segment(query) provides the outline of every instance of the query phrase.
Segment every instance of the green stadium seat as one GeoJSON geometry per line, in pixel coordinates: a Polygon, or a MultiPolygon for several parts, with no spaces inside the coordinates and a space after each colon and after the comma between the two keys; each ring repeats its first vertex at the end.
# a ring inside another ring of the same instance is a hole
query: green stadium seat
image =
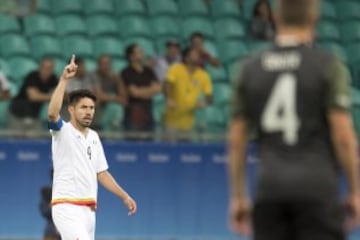
{"type": "Polygon", "coordinates": [[[48,120],[48,116],[47,112],[48,112],[49,103],[47,102],[45,103],[43,103],[41,108],[39,116],[40,120],[44,127],[45,125],[46,127],[48,120]]]}
{"type": "Polygon", "coordinates": [[[8,110],[10,101],[1,101],[0,104],[0,129],[5,129],[7,126],[7,122],[8,110]]]}
{"type": "Polygon", "coordinates": [[[24,56],[30,56],[30,48],[28,43],[24,37],[20,35],[14,34],[7,34],[9,35],[4,35],[0,37],[0,44],[1,54],[3,57],[24,56]]]}
{"type": "Polygon", "coordinates": [[[239,60],[244,57],[248,56],[249,52],[247,47],[246,44],[241,41],[229,40],[231,41],[220,41],[218,45],[219,52],[221,53],[220,55],[222,62],[226,64],[235,60],[239,60]]]}
{"type": "Polygon", "coordinates": [[[348,59],[351,65],[352,64],[356,63],[359,64],[360,62],[360,45],[359,43],[355,43],[350,45],[346,48],[347,55],[349,59],[348,59]]]}
{"type": "Polygon", "coordinates": [[[96,38],[93,42],[94,54],[96,58],[97,58],[102,55],[109,55],[114,58],[118,57],[119,58],[123,57],[124,55],[124,47],[122,43],[116,38],[110,37],[98,37],[100,38],[96,38]]]}
{"type": "Polygon", "coordinates": [[[87,33],[87,29],[86,25],[84,21],[81,17],[74,15],[61,15],[55,19],[57,29],[56,29],[59,36],[74,35],[86,35],[87,33]]]}
{"type": "Polygon", "coordinates": [[[71,13],[72,14],[81,14],[83,13],[82,0],[52,0],[52,9],[54,14],[56,15],[67,14],[71,13]]]}
{"type": "Polygon", "coordinates": [[[20,85],[15,83],[11,81],[9,83],[10,88],[10,92],[11,96],[16,96],[18,93],[21,87],[20,85]]]}
{"type": "Polygon", "coordinates": [[[249,47],[251,52],[251,54],[256,54],[260,52],[270,48],[272,46],[271,42],[263,41],[253,41],[249,43],[249,47]]]}
{"type": "Polygon", "coordinates": [[[164,16],[159,16],[161,17],[154,17],[151,21],[152,32],[153,32],[155,36],[159,38],[160,37],[173,38],[177,38],[181,35],[180,33],[180,29],[178,24],[173,18],[164,16]]]}
{"type": "Polygon", "coordinates": [[[140,45],[143,50],[144,50],[146,57],[151,57],[156,56],[155,46],[154,46],[153,42],[148,39],[144,38],[128,38],[124,40],[124,44],[125,48],[129,46],[131,44],[135,44],[135,43],[140,45]]]}
{"type": "Polygon", "coordinates": [[[84,60],[87,73],[88,72],[92,72],[96,70],[97,68],[97,60],[96,60],[92,58],[88,58],[84,59],[84,60]]]}
{"type": "Polygon", "coordinates": [[[10,73],[9,76],[12,80],[18,86],[20,86],[25,77],[31,72],[38,69],[38,64],[33,60],[29,58],[21,57],[13,57],[8,61],[10,69],[10,73]]]}
{"type": "Polygon", "coordinates": [[[54,58],[54,71],[57,76],[61,76],[61,75],[63,72],[64,68],[68,63],[69,61],[67,59],[61,58],[54,58]]]}
{"type": "Polygon", "coordinates": [[[208,20],[203,18],[195,17],[191,17],[193,18],[188,18],[184,20],[183,25],[183,38],[188,40],[190,36],[195,32],[201,32],[204,36],[205,38],[209,39],[213,39],[214,37],[214,31],[212,23],[208,20]]]}
{"type": "Polygon", "coordinates": [[[351,111],[353,119],[353,123],[356,131],[358,140],[360,140],[360,92],[358,88],[352,88],[351,92],[352,100],[352,111],[351,111]]]}
{"type": "Polygon", "coordinates": [[[321,17],[322,19],[335,20],[337,19],[337,14],[334,6],[332,2],[331,1],[327,1],[323,0],[322,2],[321,0],[321,17]]]}
{"type": "Polygon", "coordinates": [[[165,98],[163,94],[159,93],[160,94],[155,95],[153,99],[153,103],[156,105],[164,105],[165,103],[165,98]]]}
{"type": "Polygon", "coordinates": [[[116,59],[112,59],[112,70],[116,73],[120,73],[128,64],[128,62],[127,61],[123,59],[115,58],[116,59]]]}
{"type": "Polygon", "coordinates": [[[230,18],[240,19],[241,17],[240,9],[237,1],[235,0],[212,0],[211,3],[211,12],[213,17],[218,18],[227,18],[232,17],[230,18]]]}
{"type": "Polygon", "coordinates": [[[68,58],[73,54],[84,58],[89,57],[93,57],[93,50],[91,42],[88,38],[75,36],[69,36],[71,37],[64,38],[62,42],[63,56],[63,57],[68,58]]]}
{"type": "Polygon", "coordinates": [[[51,1],[47,0],[38,0],[37,3],[37,10],[36,8],[37,13],[47,14],[48,15],[52,13],[51,6],[51,1]]]}
{"type": "Polygon", "coordinates": [[[54,57],[58,57],[62,55],[61,47],[60,43],[58,39],[50,36],[35,36],[31,38],[30,43],[33,57],[39,60],[44,57],[47,56],[54,57]]]}
{"type": "Polygon", "coordinates": [[[193,16],[202,16],[207,17],[209,13],[208,14],[208,9],[204,1],[197,1],[179,0],[179,5],[180,11],[182,16],[186,17],[193,16]]]}
{"type": "Polygon", "coordinates": [[[119,22],[119,31],[121,36],[124,37],[146,37],[151,38],[152,36],[152,31],[151,33],[150,27],[147,21],[143,17],[133,16],[126,16],[128,17],[121,18],[119,22]]]}
{"type": "Polygon", "coordinates": [[[231,61],[228,65],[227,63],[227,70],[230,82],[231,83],[233,83],[238,76],[240,72],[241,61],[237,60],[236,60],[232,62],[231,61]]]}
{"type": "Polygon", "coordinates": [[[215,29],[216,33],[218,39],[242,39],[246,37],[247,33],[243,25],[238,20],[232,19],[221,19],[216,21],[215,25],[215,29]]]}
{"type": "Polygon", "coordinates": [[[30,15],[24,18],[24,24],[25,32],[27,36],[44,35],[55,35],[56,33],[56,28],[53,19],[48,16],[44,15],[38,15],[30,15]]]}
{"type": "Polygon", "coordinates": [[[108,132],[116,130],[120,130],[122,125],[122,121],[124,116],[124,112],[123,108],[120,104],[112,103],[111,103],[106,104],[106,105],[101,118],[101,125],[104,131],[108,132]]]}
{"type": "Polygon", "coordinates": [[[356,135],[359,142],[360,139],[360,133],[359,135],[360,131],[360,108],[358,107],[354,107],[351,112],[352,114],[354,127],[356,132],[356,135]]]}
{"type": "Polygon", "coordinates": [[[178,15],[178,7],[174,0],[165,0],[167,1],[161,0],[146,0],[146,2],[148,9],[150,15],[153,16],[167,15],[173,17],[178,15]]]}
{"type": "Polygon", "coordinates": [[[352,0],[343,1],[345,0],[341,1],[336,1],[336,5],[338,16],[341,20],[347,20],[356,19],[360,19],[360,2],[356,1],[350,1],[352,0]]]}
{"type": "Polygon", "coordinates": [[[257,1],[258,0],[245,0],[247,1],[242,1],[242,6],[241,6],[243,13],[244,16],[246,20],[250,20],[252,18],[255,5],[257,1]]]}
{"type": "Polygon", "coordinates": [[[340,29],[342,40],[347,44],[355,42],[359,42],[360,38],[360,21],[347,21],[342,24],[340,29]]]}
{"type": "Polygon", "coordinates": [[[212,56],[217,57],[219,56],[219,53],[216,45],[213,41],[207,40],[206,40],[204,44],[204,47],[212,56]]]}
{"type": "Polygon", "coordinates": [[[88,17],[86,22],[89,35],[92,37],[101,36],[114,36],[119,34],[119,33],[116,22],[110,17],[101,15],[98,15],[94,16],[88,17]]]}
{"type": "Polygon", "coordinates": [[[164,108],[164,104],[154,104],[153,107],[153,115],[155,123],[156,124],[158,125],[162,125],[163,121],[164,108]]]}
{"type": "Polygon", "coordinates": [[[211,106],[209,106],[205,108],[196,112],[196,124],[198,127],[206,129],[207,132],[217,132],[218,130],[222,130],[225,128],[226,122],[223,110],[221,107],[211,106]]]}
{"type": "Polygon", "coordinates": [[[217,83],[213,85],[214,93],[214,104],[219,106],[219,107],[229,104],[231,95],[231,86],[230,88],[229,84],[221,83],[217,83]]]}
{"type": "Polygon", "coordinates": [[[0,35],[4,34],[13,33],[19,33],[21,29],[19,23],[16,18],[16,17],[8,15],[0,14],[0,35]]]}
{"type": "Polygon", "coordinates": [[[337,56],[338,57],[345,63],[349,62],[348,61],[347,53],[346,52],[342,46],[338,44],[331,42],[323,42],[325,43],[321,43],[320,48],[327,50],[331,52],[337,56]]]}
{"type": "Polygon", "coordinates": [[[142,16],[146,14],[146,11],[144,6],[141,0],[122,0],[120,1],[116,0],[115,3],[116,14],[122,17],[126,15],[140,15],[142,16]]]}
{"type": "Polygon", "coordinates": [[[86,0],[83,5],[85,6],[85,13],[88,15],[93,15],[104,14],[113,15],[115,6],[114,8],[113,0],[86,0]]]}
{"type": "Polygon", "coordinates": [[[358,43],[354,43],[347,47],[347,52],[349,60],[349,65],[353,78],[352,77],[353,85],[354,87],[360,88],[360,44],[358,43]]]}
{"type": "Polygon", "coordinates": [[[209,66],[206,66],[206,70],[209,74],[213,82],[224,82],[228,80],[226,72],[224,68],[220,66],[221,67],[212,67],[211,65],[207,65],[209,66]]]}
{"type": "Polygon", "coordinates": [[[10,68],[8,62],[3,59],[0,58],[0,72],[1,72],[7,76],[10,74],[10,68]]]}
{"type": "MultiPolygon", "coordinates": [[[[353,107],[359,108],[360,111],[360,90],[356,88],[351,88],[351,92],[352,102],[353,107]]],[[[360,122],[358,122],[359,123],[360,125],[360,122]]]]}
{"type": "Polygon", "coordinates": [[[330,41],[338,41],[340,40],[340,36],[339,27],[338,29],[337,25],[333,24],[330,22],[320,22],[317,27],[317,30],[318,38],[323,41],[323,40],[330,41]]]}

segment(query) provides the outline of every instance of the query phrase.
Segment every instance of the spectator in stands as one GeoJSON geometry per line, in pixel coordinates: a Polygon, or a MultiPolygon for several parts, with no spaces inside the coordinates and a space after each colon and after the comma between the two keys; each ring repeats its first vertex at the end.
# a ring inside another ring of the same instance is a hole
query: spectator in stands
{"type": "Polygon", "coordinates": [[[21,18],[36,11],[37,4],[37,0],[1,0],[0,3],[0,12],[4,13],[9,14],[15,15],[21,18]]]}
{"type": "Polygon", "coordinates": [[[210,54],[205,48],[204,43],[204,38],[203,34],[199,32],[196,32],[191,35],[191,48],[196,49],[194,50],[198,51],[199,57],[199,64],[201,67],[205,67],[208,63],[209,64],[215,67],[219,67],[221,63],[220,63],[219,59],[218,59],[210,54]]]}
{"type": "Polygon", "coordinates": [[[72,91],[82,89],[86,89],[94,92],[96,89],[96,84],[87,72],[86,67],[86,65],[83,59],[79,57],[77,57],[75,61],[78,67],[75,77],[68,84],[66,89],[66,93],[68,93],[72,91]]]}
{"type": "Polygon", "coordinates": [[[41,61],[39,70],[31,72],[26,77],[20,89],[18,94],[12,101],[10,105],[9,123],[9,127],[15,129],[23,130],[40,129],[41,127],[41,123],[39,119],[40,112],[44,103],[49,101],[51,96],[51,92],[56,86],[58,80],[54,73],[54,61],[50,58],[45,58],[41,61]]]}
{"type": "Polygon", "coordinates": [[[254,8],[253,14],[253,18],[251,22],[250,28],[251,34],[254,39],[261,40],[272,40],[274,36],[275,32],[275,26],[272,14],[270,3],[266,0],[258,0],[254,8]]]}
{"type": "Polygon", "coordinates": [[[180,44],[175,40],[170,40],[166,42],[166,52],[164,56],[162,56],[158,57],[155,61],[154,71],[156,74],[158,80],[162,82],[165,81],[166,75],[167,72],[169,67],[175,63],[179,62],[181,61],[180,50],[180,44]]]}
{"type": "Polygon", "coordinates": [[[199,67],[198,63],[200,56],[196,48],[185,48],[182,53],[183,62],[176,64],[169,68],[165,85],[166,99],[166,107],[165,111],[164,122],[167,134],[171,137],[175,137],[181,140],[185,140],[189,138],[194,126],[195,120],[195,114],[196,110],[204,108],[212,102],[212,86],[210,76],[203,68],[199,67]],[[202,95],[205,95],[205,100],[200,100],[202,95]]]}
{"type": "Polygon", "coordinates": [[[129,136],[128,139],[133,140],[143,139],[144,140],[148,140],[152,138],[151,136],[140,136],[139,133],[152,134],[154,127],[154,122],[152,110],[152,98],[157,94],[161,92],[161,87],[152,69],[144,65],[144,53],[140,46],[133,44],[126,48],[126,56],[128,61],[128,65],[121,73],[121,78],[124,84],[128,98],[128,103],[125,108],[124,125],[125,130],[130,132],[134,136],[129,136]]]}
{"type": "Polygon", "coordinates": [[[11,97],[10,92],[10,87],[9,82],[5,74],[5,73],[2,72],[0,68],[0,100],[7,100],[11,97]]]}
{"type": "MultiPolygon", "coordinates": [[[[52,219],[51,201],[52,195],[52,186],[50,185],[46,185],[48,186],[43,186],[40,191],[41,197],[40,205],[39,206],[41,214],[44,218],[46,221],[46,228],[45,228],[43,240],[59,240],[61,239],[60,235],[56,229],[56,228],[52,219]]],[[[53,170],[50,171],[50,175],[51,181],[53,178],[53,170]]]]}
{"type": "Polygon", "coordinates": [[[94,128],[98,129],[101,128],[100,123],[102,114],[109,103],[121,104],[125,104],[125,97],[124,87],[120,85],[122,84],[118,75],[112,71],[112,60],[110,56],[106,55],[103,55],[98,58],[97,64],[97,68],[94,72],[89,75],[89,82],[94,83],[95,87],[95,92],[98,98],[97,114],[93,124],[94,128]]]}

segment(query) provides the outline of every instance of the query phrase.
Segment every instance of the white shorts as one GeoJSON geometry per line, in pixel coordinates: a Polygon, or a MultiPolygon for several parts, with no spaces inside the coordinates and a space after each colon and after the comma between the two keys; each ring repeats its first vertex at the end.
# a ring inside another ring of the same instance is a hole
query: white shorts
{"type": "Polygon", "coordinates": [[[86,206],[82,206],[71,204],[64,203],[60,204],[57,204],[52,207],[52,217],[56,227],[59,232],[61,236],[62,240],[95,240],[95,222],[96,224],[95,216],[95,212],[90,207],[86,206]]]}

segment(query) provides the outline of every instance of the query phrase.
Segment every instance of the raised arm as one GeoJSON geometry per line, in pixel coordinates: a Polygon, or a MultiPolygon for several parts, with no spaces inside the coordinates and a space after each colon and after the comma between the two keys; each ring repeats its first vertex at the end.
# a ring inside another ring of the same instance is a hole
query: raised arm
{"type": "Polygon", "coordinates": [[[55,90],[51,98],[48,109],[48,121],[54,123],[58,121],[60,117],[60,113],[66,88],[68,81],[75,76],[77,68],[77,66],[75,63],[75,55],[73,55],[71,60],[69,64],[65,67],[61,77],[55,90]]]}
{"type": "Polygon", "coordinates": [[[104,187],[109,191],[121,199],[128,208],[129,210],[129,215],[133,215],[136,212],[137,208],[136,203],[129,195],[116,181],[110,173],[106,170],[99,173],[98,174],[98,180],[101,184],[104,187]]]}

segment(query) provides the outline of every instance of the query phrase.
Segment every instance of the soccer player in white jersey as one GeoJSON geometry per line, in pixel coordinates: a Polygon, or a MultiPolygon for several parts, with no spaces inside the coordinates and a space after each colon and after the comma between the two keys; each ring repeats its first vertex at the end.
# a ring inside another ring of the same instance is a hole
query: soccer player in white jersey
{"type": "Polygon", "coordinates": [[[137,208],[136,203],[117,183],[108,171],[108,166],[100,139],[97,133],[89,128],[95,113],[95,108],[96,96],[88,90],[78,90],[69,94],[69,102],[70,122],[63,121],[59,113],[62,107],[63,99],[67,84],[75,75],[77,68],[75,61],[75,57],[73,54],[70,64],[66,66],[57,86],[53,94],[49,105],[48,114],[49,128],[52,135],[52,152],[54,171],[52,202],[52,214],[54,222],[63,240],[93,240],[95,237],[95,215],[97,196],[97,183],[99,182],[108,190],[120,198],[129,210],[129,215],[135,214],[137,208]]]}

